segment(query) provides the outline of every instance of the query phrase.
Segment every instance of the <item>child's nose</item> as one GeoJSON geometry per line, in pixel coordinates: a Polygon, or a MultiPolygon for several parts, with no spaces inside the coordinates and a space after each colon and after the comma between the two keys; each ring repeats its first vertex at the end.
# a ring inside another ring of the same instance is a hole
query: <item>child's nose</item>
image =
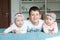
{"type": "Polygon", "coordinates": [[[34,16],[34,20],[35,19],[38,17],[34,16]]]}

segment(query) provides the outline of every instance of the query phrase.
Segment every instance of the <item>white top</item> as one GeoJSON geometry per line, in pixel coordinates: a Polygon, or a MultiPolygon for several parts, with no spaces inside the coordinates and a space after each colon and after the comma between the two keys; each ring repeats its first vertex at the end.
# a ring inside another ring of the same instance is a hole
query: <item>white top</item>
{"type": "Polygon", "coordinates": [[[6,33],[7,33],[12,31],[16,29],[17,31],[18,29],[20,33],[26,33],[27,31],[27,29],[26,22],[25,22],[22,27],[18,28],[15,23],[14,23],[3,32],[6,33]]]}
{"type": "Polygon", "coordinates": [[[50,26],[49,26],[44,23],[43,28],[43,29],[45,33],[51,33],[49,32],[57,33],[58,32],[58,28],[57,23],[56,21],[55,23],[50,26]]]}
{"type": "Polygon", "coordinates": [[[27,21],[27,25],[28,29],[29,32],[33,31],[37,32],[35,31],[41,31],[43,23],[44,23],[44,21],[40,19],[39,22],[39,24],[37,26],[32,24],[30,20],[27,21]]]}

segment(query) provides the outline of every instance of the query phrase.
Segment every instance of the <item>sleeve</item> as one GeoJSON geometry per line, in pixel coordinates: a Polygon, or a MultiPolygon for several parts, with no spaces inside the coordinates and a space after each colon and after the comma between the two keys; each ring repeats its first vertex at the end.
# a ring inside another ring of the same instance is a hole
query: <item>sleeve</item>
{"type": "Polygon", "coordinates": [[[56,21],[53,26],[54,26],[54,31],[52,32],[57,33],[58,32],[58,28],[57,23],[56,21]]]}
{"type": "Polygon", "coordinates": [[[46,24],[44,22],[43,26],[43,30],[45,33],[49,33],[48,29],[46,24]]]}
{"type": "Polygon", "coordinates": [[[7,28],[4,32],[4,33],[8,33],[12,31],[13,29],[14,31],[14,24],[11,24],[13,25],[9,25],[11,26],[7,28]]]}

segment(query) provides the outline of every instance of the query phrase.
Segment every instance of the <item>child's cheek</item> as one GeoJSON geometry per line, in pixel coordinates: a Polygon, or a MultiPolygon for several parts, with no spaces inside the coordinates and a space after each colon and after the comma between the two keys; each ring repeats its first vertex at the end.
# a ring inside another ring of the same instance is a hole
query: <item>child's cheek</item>
{"type": "Polygon", "coordinates": [[[21,21],[20,20],[19,24],[23,24],[25,22],[21,21]]]}
{"type": "Polygon", "coordinates": [[[46,19],[46,24],[48,24],[48,21],[46,19]]]}
{"type": "Polygon", "coordinates": [[[49,20],[46,20],[46,23],[49,23],[49,20]]]}
{"type": "Polygon", "coordinates": [[[51,23],[53,21],[49,20],[48,19],[48,23],[51,23]]]}
{"type": "Polygon", "coordinates": [[[45,21],[48,23],[46,24],[51,24],[51,21],[49,20],[45,21]]]}
{"type": "Polygon", "coordinates": [[[49,21],[52,23],[53,21],[54,20],[49,21]]]}
{"type": "Polygon", "coordinates": [[[22,26],[24,23],[25,22],[21,22],[22,26]]]}

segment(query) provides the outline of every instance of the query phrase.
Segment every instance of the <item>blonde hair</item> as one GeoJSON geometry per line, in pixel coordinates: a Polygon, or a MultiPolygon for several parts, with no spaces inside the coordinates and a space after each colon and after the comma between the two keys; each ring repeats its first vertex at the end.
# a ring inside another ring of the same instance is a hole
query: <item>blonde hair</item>
{"type": "Polygon", "coordinates": [[[23,14],[19,13],[16,13],[15,15],[15,19],[19,17],[23,17],[24,19],[23,14]]]}

